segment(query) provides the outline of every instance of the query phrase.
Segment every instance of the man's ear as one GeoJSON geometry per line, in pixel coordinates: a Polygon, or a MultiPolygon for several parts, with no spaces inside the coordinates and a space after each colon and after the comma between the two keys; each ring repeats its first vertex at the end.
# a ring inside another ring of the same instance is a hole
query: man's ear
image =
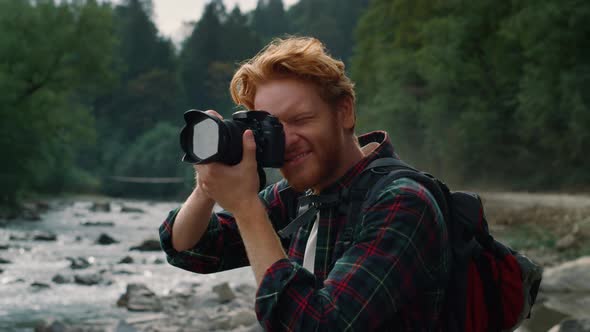
{"type": "Polygon", "coordinates": [[[344,96],[339,100],[337,104],[338,114],[340,118],[342,124],[344,129],[354,130],[355,125],[356,121],[355,109],[352,97],[348,96],[344,96]]]}

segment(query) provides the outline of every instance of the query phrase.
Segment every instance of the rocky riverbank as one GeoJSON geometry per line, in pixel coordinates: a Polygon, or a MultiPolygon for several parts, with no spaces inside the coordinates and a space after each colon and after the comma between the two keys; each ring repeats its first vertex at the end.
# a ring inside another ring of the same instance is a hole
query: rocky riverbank
{"type": "MultiPolygon", "coordinates": [[[[179,204],[175,203],[120,200],[83,200],[79,199],[29,203],[25,214],[2,219],[0,230],[0,330],[5,331],[123,332],[146,331],[261,331],[254,313],[254,280],[250,270],[245,268],[212,275],[196,275],[167,265],[157,239],[157,229],[169,210],[179,204]]],[[[495,237],[524,252],[545,267],[544,278],[532,318],[518,330],[523,332],[588,330],[590,307],[590,253],[588,249],[590,236],[586,223],[590,215],[590,198],[582,196],[492,193],[484,195],[489,223],[495,237]]]]}

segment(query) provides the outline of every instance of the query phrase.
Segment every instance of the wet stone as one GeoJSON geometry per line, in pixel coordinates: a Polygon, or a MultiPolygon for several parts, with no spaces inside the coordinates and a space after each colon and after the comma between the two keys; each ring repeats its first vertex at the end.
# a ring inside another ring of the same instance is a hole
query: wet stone
{"type": "Polygon", "coordinates": [[[118,263],[119,264],[130,264],[134,263],[134,261],[132,257],[130,256],[125,256],[125,257],[121,259],[118,263]]]}
{"type": "Polygon", "coordinates": [[[162,251],[159,240],[155,239],[148,239],[146,240],[145,240],[140,244],[136,246],[131,247],[130,250],[145,251],[162,251]]]}
{"type": "Polygon", "coordinates": [[[33,236],[33,240],[38,241],[56,241],[57,239],[57,235],[53,233],[47,232],[43,232],[45,233],[37,233],[33,236]]]}
{"type": "Polygon", "coordinates": [[[566,319],[550,329],[549,332],[590,332],[590,319],[566,319]]]}
{"type": "Polygon", "coordinates": [[[95,212],[110,212],[111,210],[110,203],[108,202],[93,202],[92,206],[90,207],[90,211],[95,212]]]}
{"type": "Polygon", "coordinates": [[[97,238],[96,243],[97,244],[104,245],[108,245],[112,244],[117,243],[119,242],[109,235],[104,233],[103,233],[97,238]]]}
{"type": "Polygon", "coordinates": [[[86,258],[82,257],[66,257],[67,260],[70,261],[70,268],[73,269],[85,269],[91,266],[91,264],[86,258]]]}
{"type": "Polygon", "coordinates": [[[214,286],[212,289],[212,291],[217,294],[219,303],[226,303],[231,301],[236,298],[236,296],[232,290],[227,282],[214,286]]]}
{"type": "Polygon", "coordinates": [[[53,282],[57,284],[64,284],[71,283],[73,282],[73,278],[70,276],[65,276],[61,274],[56,274],[52,279],[53,282]]]}
{"type": "Polygon", "coordinates": [[[81,223],[82,226],[93,227],[112,227],[114,226],[114,222],[110,221],[87,221],[81,223]]]}
{"type": "Polygon", "coordinates": [[[140,208],[123,205],[121,208],[121,212],[126,213],[145,213],[145,211],[141,209],[140,208]]]}
{"type": "Polygon", "coordinates": [[[157,312],[162,311],[163,308],[160,300],[153,291],[143,284],[137,283],[132,283],[127,285],[126,293],[121,296],[117,302],[117,306],[126,307],[130,311],[146,311],[157,312]]]}
{"type": "Polygon", "coordinates": [[[35,290],[40,291],[38,290],[49,289],[50,287],[51,286],[45,283],[37,282],[33,282],[30,286],[35,290]]]}
{"type": "Polygon", "coordinates": [[[92,273],[93,274],[78,274],[74,276],[74,282],[77,284],[88,286],[96,285],[101,284],[109,284],[109,282],[104,280],[102,276],[101,275],[92,273]]]}
{"type": "Polygon", "coordinates": [[[67,325],[60,321],[53,319],[49,319],[47,320],[42,322],[38,324],[35,328],[35,332],[67,332],[70,330],[67,325]]]}

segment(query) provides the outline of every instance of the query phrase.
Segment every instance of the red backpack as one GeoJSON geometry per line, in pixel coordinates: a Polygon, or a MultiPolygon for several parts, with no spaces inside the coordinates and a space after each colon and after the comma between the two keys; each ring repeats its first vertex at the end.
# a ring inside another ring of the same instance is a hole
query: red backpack
{"type": "Polygon", "coordinates": [[[511,331],[521,324],[524,319],[530,317],[530,312],[536,298],[542,277],[542,268],[524,256],[494,239],[489,231],[482,202],[479,196],[474,193],[459,191],[451,192],[445,184],[429,174],[418,170],[395,158],[380,158],[369,164],[355,180],[349,189],[334,195],[307,196],[305,201],[314,201],[310,208],[279,232],[280,236],[289,236],[309,220],[323,204],[332,204],[344,201],[348,203],[348,221],[343,234],[343,238],[352,237],[355,225],[360,224],[361,212],[370,195],[379,192],[393,181],[400,178],[409,178],[423,185],[435,198],[443,214],[448,231],[452,250],[452,268],[449,283],[447,287],[447,300],[444,316],[446,320],[444,331],[511,331]]]}

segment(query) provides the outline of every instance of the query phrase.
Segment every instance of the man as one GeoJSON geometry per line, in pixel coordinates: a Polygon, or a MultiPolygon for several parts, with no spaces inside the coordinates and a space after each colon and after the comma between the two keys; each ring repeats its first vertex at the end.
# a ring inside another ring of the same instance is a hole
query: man
{"type": "Polygon", "coordinates": [[[255,308],[259,321],[267,331],[308,331],[439,330],[443,327],[442,310],[449,271],[449,255],[448,238],[441,212],[431,194],[421,185],[407,178],[396,180],[377,193],[362,212],[362,223],[355,228],[352,242],[343,240],[342,233],[348,217],[345,210],[335,206],[321,209],[314,221],[302,226],[291,238],[280,240],[276,233],[290,222],[286,204],[279,193],[289,186],[297,192],[309,190],[320,195],[335,193],[350,186],[352,182],[371,161],[383,157],[396,157],[386,132],[378,131],[355,138],[355,97],[353,84],[344,73],[344,64],[330,57],[316,38],[292,38],[272,42],[255,57],[242,65],[232,79],[231,90],[234,101],[252,110],[265,110],[280,119],[285,131],[285,163],[281,170],[284,179],[259,193],[255,146],[251,131],[245,131],[243,138],[243,159],[238,165],[230,166],[215,163],[195,166],[197,186],[181,208],[172,211],[160,229],[161,242],[171,264],[198,273],[210,273],[250,265],[258,285],[255,308]],[[211,212],[216,201],[225,211],[218,213],[211,212]]]}

